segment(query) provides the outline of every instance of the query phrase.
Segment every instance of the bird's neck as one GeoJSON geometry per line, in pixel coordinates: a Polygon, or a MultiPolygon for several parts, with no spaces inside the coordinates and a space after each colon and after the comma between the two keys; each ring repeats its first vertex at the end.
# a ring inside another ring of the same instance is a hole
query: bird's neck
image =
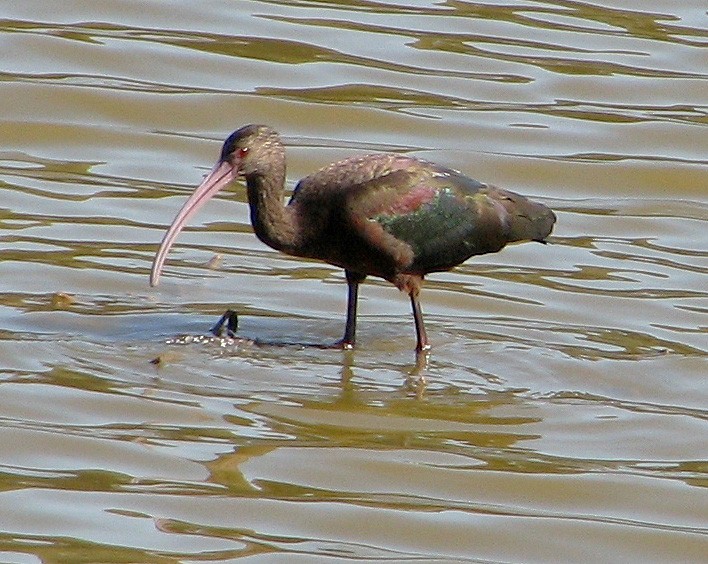
{"type": "Polygon", "coordinates": [[[257,173],[247,176],[246,180],[251,219],[255,234],[263,242],[273,248],[292,254],[298,243],[298,230],[293,210],[285,206],[283,201],[285,180],[285,172],[284,167],[277,167],[265,173],[257,173]]]}

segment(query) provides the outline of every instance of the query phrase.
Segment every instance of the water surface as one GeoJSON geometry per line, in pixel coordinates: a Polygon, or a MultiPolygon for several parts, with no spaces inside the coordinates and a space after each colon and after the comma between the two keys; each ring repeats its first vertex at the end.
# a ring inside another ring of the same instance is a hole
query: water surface
{"type": "Polygon", "coordinates": [[[24,3],[4,7],[0,28],[3,55],[0,115],[0,478],[0,562],[225,562],[250,557],[266,561],[349,560],[511,562],[700,562],[708,551],[707,290],[708,251],[706,10],[699,1],[603,2],[255,1],[24,3]],[[558,225],[548,245],[516,245],[429,278],[421,295],[433,351],[425,368],[416,367],[408,300],[386,282],[370,279],[361,289],[358,349],[349,353],[297,345],[332,342],[342,335],[346,286],[340,269],[283,255],[262,245],[251,233],[244,186],[238,185],[203,209],[173,248],[159,288],[148,287],[150,262],[168,223],[219,154],[221,139],[245,123],[268,123],[282,132],[287,147],[289,184],[333,160],[364,152],[393,151],[433,160],[546,203],[558,213],[558,225]],[[167,344],[176,335],[203,335],[227,307],[239,311],[243,337],[296,344],[276,347],[213,343],[167,344]]]}

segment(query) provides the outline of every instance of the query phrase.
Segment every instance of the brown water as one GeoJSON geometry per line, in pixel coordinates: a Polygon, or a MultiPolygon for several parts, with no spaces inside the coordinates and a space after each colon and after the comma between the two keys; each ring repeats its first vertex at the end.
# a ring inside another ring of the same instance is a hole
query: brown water
{"type": "Polygon", "coordinates": [[[706,5],[699,0],[630,2],[518,2],[311,0],[172,2],[4,2],[1,21],[2,71],[0,115],[0,562],[225,562],[247,557],[265,561],[705,562],[708,551],[708,283],[708,85],[706,5]],[[221,140],[239,125],[266,122],[281,131],[287,144],[290,183],[338,157],[389,149],[434,160],[547,203],[557,211],[558,226],[549,245],[517,245],[430,277],[421,296],[433,349],[427,368],[416,372],[408,300],[387,283],[371,279],[362,289],[358,350],[349,353],[311,348],[165,344],[175,334],[204,334],[228,306],[241,313],[241,336],[322,344],[341,337],[346,289],[340,269],[282,255],[257,242],[250,229],[243,185],[207,205],[177,242],[159,289],[148,287],[149,264],[168,223],[218,155],[221,140]],[[206,264],[220,254],[220,268],[206,264]]]}

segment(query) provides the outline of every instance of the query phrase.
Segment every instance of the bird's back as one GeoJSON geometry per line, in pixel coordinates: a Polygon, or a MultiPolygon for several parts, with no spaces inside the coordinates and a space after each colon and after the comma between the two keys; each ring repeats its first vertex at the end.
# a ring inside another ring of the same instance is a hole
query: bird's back
{"type": "Polygon", "coordinates": [[[310,255],[354,271],[389,278],[400,272],[420,274],[448,269],[475,255],[498,251],[510,242],[525,240],[543,241],[551,231],[555,218],[551,210],[520,195],[478,182],[453,170],[413,158],[387,154],[351,158],[333,164],[301,180],[292,196],[291,205],[298,208],[311,236],[310,255]]]}
{"type": "Polygon", "coordinates": [[[301,179],[296,186],[293,196],[301,192],[311,194],[319,194],[326,198],[334,191],[351,191],[374,180],[383,179],[391,173],[398,170],[410,170],[423,164],[436,166],[414,158],[393,154],[371,154],[360,156],[355,156],[329,164],[318,171],[301,179]]]}

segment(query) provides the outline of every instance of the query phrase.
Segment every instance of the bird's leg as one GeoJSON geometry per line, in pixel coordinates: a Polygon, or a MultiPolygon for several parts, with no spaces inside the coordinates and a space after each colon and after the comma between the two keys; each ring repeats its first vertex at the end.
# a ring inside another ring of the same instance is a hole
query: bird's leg
{"type": "Polygon", "coordinates": [[[355,343],[356,323],[358,295],[358,288],[360,283],[365,279],[364,275],[346,270],[345,272],[348,285],[348,290],[347,313],[344,337],[334,345],[345,349],[352,349],[355,343]]]}
{"type": "Polygon", "coordinates": [[[222,316],[219,320],[209,331],[217,337],[222,337],[226,336],[230,337],[234,337],[236,333],[238,325],[238,316],[236,312],[229,309],[222,316]]]}
{"type": "Polygon", "coordinates": [[[422,313],[418,297],[419,293],[419,288],[413,288],[409,293],[415,324],[417,339],[416,351],[419,353],[430,349],[424,325],[422,313]]]}

